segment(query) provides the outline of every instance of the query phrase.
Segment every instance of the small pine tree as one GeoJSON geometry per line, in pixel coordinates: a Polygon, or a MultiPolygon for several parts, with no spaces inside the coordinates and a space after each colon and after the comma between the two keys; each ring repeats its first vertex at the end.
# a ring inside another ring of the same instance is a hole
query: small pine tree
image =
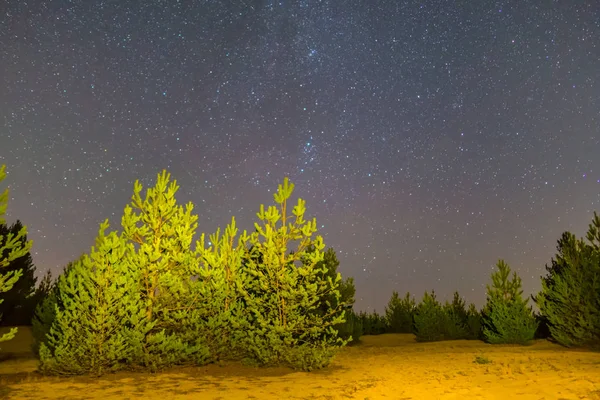
{"type": "Polygon", "coordinates": [[[381,315],[375,310],[373,312],[367,313],[363,311],[358,314],[363,330],[363,335],[379,335],[384,333],[389,330],[385,316],[381,315]]]}
{"type": "MultiPolygon", "coordinates": [[[[345,310],[344,316],[345,322],[333,327],[338,332],[338,336],[346,341],[354,341],[352,334],[354,330],[353,326],[354,322],[350,315],[352,311],[352,307],[355,301],[355,295],[356,291],[353,278],[349,277],[340,281],[338,289],[339,293],[339,299],[333,294],[329,294],[319,301],[319,306],[317,312],[325,316],[330,308],[337,309],[341,307],[345,310]]],[[[323,260],[317,263],[316,268],[324,270],[321,279],[325,280],[330,279],[335,280],[338,273],[339,262],[335,250],[330,247],[323,253],[323,260]]],[[[310,245],[305,253],[310,254],[315,251],[314,245],[310,245]]],[[[305,257],[302,263],[306,262],[310,263],[310,258],[305,257]]]]}
{"type": "Polygon", "coordinates": [[[132,317],[140,314],[142,304],[127,265],[124,261],[129,248],[123,238],[112,232],[106,237],[105,232],[108,227],[107,220],[100,227],[98,236],[89,256],[85,255],[80,262],[75,263],[57,283],[57,296],[62,303],[62,307],[55,306],[56,312],[53,323],[47,335],[47,343],[42,342],[39,349],[40,361],[40,371],[47,374],[72,375],[88,373],[99,375],[105,372],[118,370],[132,358],[135,346],[139,347],[142,343],[131,343],[128,331],[132,326],[132,317]]]}
{"type": "Polygon", "coordinates": [[[467,336],[467,311],[465,307],[465,301],[460,296],[458,292],[454,292],[452,303],[446,302],[443,307],[444,317],[440,322],[443,326],[444,338],[448,340],[452,340],[465,339],[467,336]]]}
{"type": "Polygon", "coordinates": [[[515,272],[510,280],[511,269],[503,260],[499,260],[497,264],[498,271],[492,272],[492,285],[487,285],[487,302],[485,310],[483,333],[488,343],[525,344],[533,339],[537,328],[537,323],[533,315],[532,310],[527,304],[527,299],[522,298],[521,280],[515,272]]]}
{"type": "Polygon", "coordinates": [[[416,307],[415,299],[407,292],[404,298],[400,299],[398,292],[394,291],[389,301],[385,311],[385,315],[389,328],[389,332],[394,333],[413,333],[413,320],[416,307]]]}
{"type": "Polygon", "coordinates": [[[466,339],[473,340],[479,340],[483,338],[482,325],[482,319],[481,312],[477,309],[475,305],[471,303],[467,311],[466,324],[466,331],[467,329],[466,339]]]}
{"type": "Polygon", "coordinates": [[[434,291],[430,292],[425,292],[421,303],[417,306],[414,318],[414,331],[417,341],[422,342],[439,341],[444,339],[445,321],[446,316],[442,306],[437,299],[434,291]]]}
{"type": "Polygon", "coordinates": [[[255,224],[255,231],[249,239],[253,253],[248,257],[242,273],[248,278],[241,288],[240,293],[246,306],[246,323],[240,339],[252,360],[263,365],[278,365],[285,364],[295,368],[306,370],[325,367],[331,360],[336,350],[347,342],[339,337],[334,327],[344,322],[344,311],[340,304],[339,284],[341,277],[339,273],[333,278],[324,276],[327,271],[318,265],[323,259],[324,242],[321,236],[312,237],[317,231],[316,220],[304,221],[305,201],[300,198],[292,211],[293,217],[288,215],[287,202],[295,187],[286,177],[273,196],[280,209],[272,205],[266,210],[262,204],[257,215],[264,225],[255,224]],[[327,308],[326,313],[317,312],[321,306],[320,300],[333,295],[333,301],[326,302],[327,308]],[[289,242],[299,243],[296,251],[288,253],[289,242]],[[310,253],[306,251],[312,244],[316,251],[310,253]],[[260,265],[255,261],[260,259],[260,265]]]}
{"type": "MultiPolygon", "coordinates": [[[[24,225],[18,233],[9,233],[5,235],[0,234],[0,271],[4,270],[15,260],[29,253],[33,242],[23,240],[27,235],[27,230],[24,225]]],[[[18,281],[22,275],[22,270],[0,273],[0,293],[5,293],[11,290],[18,281]]],[[[5,224],[5,219],[3,218],[6,213],[8,200],[8,188],[4,192],[0,193],[0,224],[5,224]]],[[[17,334],[18,328],[12,328],[9,332],[0,336],[0,342],[11,340],[17,334]]],[[[0,183],[6,178],[6,165],[0,166],[0,183]]],[[[0,306],[2,303],[2,299],[0,299],[0,306]]]]}
{"type": "MultiPolygon", "coordinates": [[[[50,270],[43,279],[39,289],[39,297],[32,321],[32,334],[33,338],[32,347],[32,351],[35,356],[39,358],[39,350],[42,343],[45,343],[47,347],[51,345],[48,344],[48,335],[56,316],[57,310],[63,310],[64,306],[58,294],[58,282],[64,279],[71,269],[78,263],[82,263],[85,255],[83,254],[75,261],[69,262],[62,272],[55,281],[52,281],[50,270]]],[[[62,287],[67,284],[64,283],[60,286],[62,287]]]]}
{"type": "Polygon", "coordinates": [[[245,230],[235,243],[238,229],[234,217],[231,222],[227,227],[222,236],[219,228],[209,239],[211,244],[207,249],[204,233],[195,246],[200,260],[192,274],[198,277],[193,282],[190,294],[197,299],[198,305],[189,309],[187,317],[181,319],[186,321],[186,330],[202,339],[210,351],[210,360],[215,362],[221,360],[243,358],[245,350],[240,344],[237,338],[245,320],[245,305],[241,300],[240,290],[247,278],[243,273],[242,263],[245,263],[247,235],[245,230]]]}
{"type": "Polygon", "coordinates": [[[587,235],[587,242],[583,239],[577,240],[575,236],[569,232],[565,232],[558,242],[556,259],[553,258],[551,267],[546,267],[549,275],[542,278],[542,289],[535,299],[540,310],[542,322],[546,322],[552,338],[562,345],[568,347],[585,346],[595,348],[600,348],[600,217],[594,212],[594,217],[589,227],[587,235]]]}

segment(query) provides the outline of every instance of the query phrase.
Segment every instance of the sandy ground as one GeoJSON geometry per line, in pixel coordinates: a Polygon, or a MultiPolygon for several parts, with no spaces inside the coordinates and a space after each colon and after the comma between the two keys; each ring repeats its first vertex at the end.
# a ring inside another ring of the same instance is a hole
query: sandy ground
{"type": "Polygon", "coordinates": [[[454,341],[423,344],[415,342],[413,335],[397,335],[365,336],[359,345],[342,349],[327,370],[307,373],[275,368],[263,369],[245,367],[237,364],[180,369],[154,374],[119,373],[96,379],[85,377],[66,378],[44,377],[36,373],[37,362],[28,351],[30,336],[29,328],[23,328],[15,342],[2,343],[2,352],[11,359],[0,361],[0,399],[134,399],[143,398],[147,400],[194,399],[226,400],[247,399],[393,399],[397,400],[420,399],[545,399],[600,399],[600,353],[568,350],[544,341],[537,341],[532,347],[492,346],[476,341],[454,341]]]}

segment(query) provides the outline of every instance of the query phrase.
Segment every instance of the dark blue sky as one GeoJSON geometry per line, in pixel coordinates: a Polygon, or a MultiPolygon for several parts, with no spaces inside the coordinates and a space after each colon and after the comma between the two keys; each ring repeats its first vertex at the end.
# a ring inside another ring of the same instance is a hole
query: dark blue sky
{"type": "Polygon", "coordinates": [[[260,203],[272,204],[272,193],[287,175],[296,186],[296,194],[307,200],[308,216],[315,216],[326,244],[337,250],[342,275],[356,277],[357,308],[382,310],[393,290],[418,294],[433,288],[443,300],[455,290],[481,306],[492,268],[501,257],[521,274],[527,294],[539,289],[539,279],[561,233],[567,229],[583,237],[594,210],[600,210],[600,6],[592,1],[280,1],[5,1],[0,6],[0,163],[7,164],[10,191],[8,222],[20,218],[29,228],[36,268],[57,271],[91,246],[100,222],[108,217],[116,230],[137,178],[148,187],[164,167],[180,182],[179,201],[195,203],[200,232],[212,233],[236,216],[240,228],[252,230],[260,203]]]}

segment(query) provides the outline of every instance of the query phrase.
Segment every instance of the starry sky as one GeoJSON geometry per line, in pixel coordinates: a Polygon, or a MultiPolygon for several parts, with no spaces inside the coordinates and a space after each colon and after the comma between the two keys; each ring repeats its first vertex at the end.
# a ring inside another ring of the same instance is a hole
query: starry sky
{"type": "Polygon", "coordinates": [[[326,244],[336,249],[342,275],[356,278],[357,310],[383,310],[393,290],[421,294],[433,288],[443,301],[457,289],[468,301],[483,305],[486,284],[497,260],[503,257],[522,277],[526,295],[540,289],[539,277],[555,251],[556,241],[565,229],[583,237],[595,210],[600,211],[600,6],[593,1],[482,1],[228,0],[127,0],[76,1],[4,0],[0,6],[0,164],[7,164],[10,198],[7,221],[23,220],[34,242],[33,259],[40,273],[50,269],[56,273],[91,246],[101,221],[108,217],[116,230],[137,178],[148,188],[164,168],[180,183],[179,202],[194,202],[201,232],[212,233],[236,216],[239,228],[251,230],[260,204],[273,204],[272,194],[287,175],[296,186],[295,194],[307,200],[307,217],[315,217],[326,244]]]}

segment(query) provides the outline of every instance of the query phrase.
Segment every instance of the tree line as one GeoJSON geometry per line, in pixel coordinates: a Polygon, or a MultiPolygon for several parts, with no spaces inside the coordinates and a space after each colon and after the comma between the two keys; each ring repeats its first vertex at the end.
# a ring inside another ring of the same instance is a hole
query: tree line
{"type": "MultiPolygon", "coordinates": [[[[295,186],[286,178],[274,195],[275,206],[260,206],[253,232],[240,232],[234,221],[210,235],[208,245],[204,232],[192,249],[198,223],[191,204],[179,205],[175,197],[179,185],[164,170],[142,198],[142,185],[136,180],[131,201],[124,209],[120,230],[111,230],[107,221],[101,224],[93,247],[79,258],[70,263],[54,281],[48,272],[37,286],[26,227],[19,221],[10,226],[0,218],[0,323],[5,326],[33,325],[33,351],[39,358],[41,371],[48,374],[100,374],[121,369],[145,369],[153,371],[173,365],[190,364],[199,365],[237,359],[252,365],[286,365],[297,369],[310,370],[327,366],[339,348],[357,342],[363,334],[413,333],[418,341],[476,339],[494,343],[526,344],[536,337],[546,337],[564,346],[600,348],[600,219],[596,213],[584,240],[566,231],[561,237],[539,293],[531,297],[541,311],[534,313],[522,290],[520,277],[501,259],[487,286],[487,301],[481,311],[455,293],[452,301],[439,302],[434,291],[425,293],[418,304],[409,292],[402,298],[394,291],[383,315],[353,311],[355,288],[352,278],[342,279],[334,249],[326,249],[322,237],[317,234],[316,219],[305,220],[306,203],[300,198],[293,207],[288,203],[295,186]]],[[[7,211],[8,190],[0,194],[0,217],[7,211]]],[[[14,327],[0,341],[10,340],[17,333],[14,327]]],[[[5,166],[0,169],[0,182],[5,178],[5,166]]]]}

